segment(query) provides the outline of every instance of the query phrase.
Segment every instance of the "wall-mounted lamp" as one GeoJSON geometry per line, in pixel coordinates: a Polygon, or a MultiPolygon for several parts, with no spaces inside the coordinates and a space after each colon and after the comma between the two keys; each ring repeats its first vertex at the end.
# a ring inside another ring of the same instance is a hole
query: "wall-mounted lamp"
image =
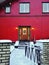
{"type": "Polygon", "coordinates": [[[17,30],[18,28],[19,27],[14,28],[17,30]]]}
{"type": "Polygon", "coordinates": [[[32,27],[31,30],[35,30],[36,29],[32,27]]]}

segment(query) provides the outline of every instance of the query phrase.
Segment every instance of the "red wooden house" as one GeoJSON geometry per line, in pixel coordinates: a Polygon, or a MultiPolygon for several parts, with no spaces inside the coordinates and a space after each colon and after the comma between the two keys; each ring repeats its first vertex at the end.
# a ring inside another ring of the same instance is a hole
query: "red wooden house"
{"type": "Polygon", "coordinates": [[[0,9],[0,39],[11,39],[12,41],[21,40],[33,40],[34,38],[37,39],[49,39],[49,0],[14,0],[16,1],[12,0],[8,0],[4,1],[4,0],[1,2],[0,0],[0,6],[1,4],[0,9]]]}

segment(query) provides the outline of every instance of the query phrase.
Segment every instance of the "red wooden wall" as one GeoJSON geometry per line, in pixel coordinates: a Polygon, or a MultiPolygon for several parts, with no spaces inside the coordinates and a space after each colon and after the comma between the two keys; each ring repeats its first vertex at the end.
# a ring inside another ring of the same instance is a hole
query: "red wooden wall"
{"type": "Polygon", "coordinates": [[[43,14],[42,11],[42,2],[49,2],[49,0],[36,0],[38,1],[34,0],[20,0],[17,2],[13,2],[11,5],[11,13],[10,14],[6,14],[5,11],[5,9],[0,10],[0,39],[12,39],[10,40],[14,41],[18,40],[18,29],[16,29],[16,27],[21,26],[31,26],[31,35],[30,39],[32,40],[34,35],[36,39],[43,39],[43,38],[45,39],[49,39],[49,14],[43,14]],[[30,2],[30,13],[28,14],[19,14],[19,3],[21,2],[30,2]],[[32,28],[35,28],[33,31],[32,28]]]}

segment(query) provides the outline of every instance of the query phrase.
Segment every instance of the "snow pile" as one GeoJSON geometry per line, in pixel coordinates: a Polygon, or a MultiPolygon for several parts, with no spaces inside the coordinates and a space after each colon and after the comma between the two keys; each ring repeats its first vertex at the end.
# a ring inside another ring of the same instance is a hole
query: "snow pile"
{"type": "Polygon", "coordinates": [[[30,47],[34,47],[34,43],[32,42],[30,42],[30,47]]]}
{"type": "Polygon", "coordinates": [[[14,46],[18,46],[19,45],[19,41],[16,41],[14,46]]]}
{"type": "Polygon", "coordinates": [[[41,43],[45,42],[49,42],[49,39],[42,39],[44,40],[40,39],[42,40],[36,40],[36,42],[41,42],[39,43],[43,42],[41,43]]]}
{"type": "Polygon", "coordinates": [[[0,40],[0,43],[11,42],[13,41],[10,40],[0,40]]]}

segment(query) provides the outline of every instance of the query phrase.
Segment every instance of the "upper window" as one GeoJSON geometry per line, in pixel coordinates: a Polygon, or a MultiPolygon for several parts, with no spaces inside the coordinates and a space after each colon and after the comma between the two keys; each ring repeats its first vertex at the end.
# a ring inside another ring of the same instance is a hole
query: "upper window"
{"type": "Polygon", "coordinates": [[[20,13],[29,13],[30,12],[30,8],[29,10],[30,7],[30,4],[28,3],[20,3],[20,13]]]}
{"type": "Polygon", "coordinates": [[[10,13],[10,6],[6,6],[5,11],[6,13],[10,13]]]}
{"type": "Polygon", "coordinates": [[[43,3],[43,12],[45,13],[49,13],[49,3],[43,3]]]}

